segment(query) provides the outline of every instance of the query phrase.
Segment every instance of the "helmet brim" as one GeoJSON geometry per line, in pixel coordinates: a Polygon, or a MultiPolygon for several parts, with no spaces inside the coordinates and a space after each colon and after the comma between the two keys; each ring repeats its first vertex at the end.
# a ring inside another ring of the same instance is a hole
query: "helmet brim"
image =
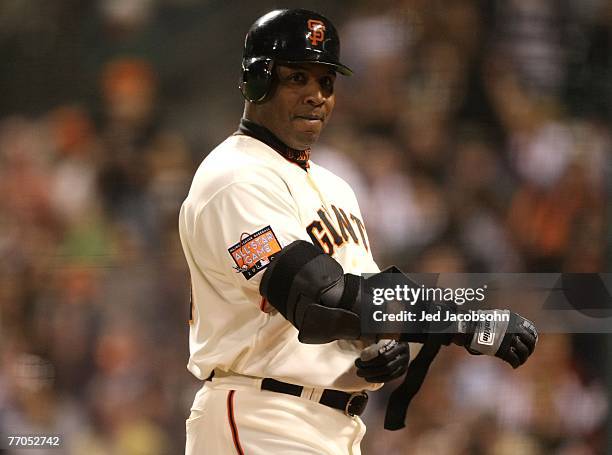
{"type": "Polygon", "coordinates": [[[353,76],[353,71],[348,67],[340,63],[336,63],[314,60],[298,60],[294,61],[282,60],[277,60],[277,63],[282,64],[287,64],[291,65],[293,64],[297,65],[304,64],[318,64],[328,66],[332,68],[342,75],[347,76],[353,76]]]}

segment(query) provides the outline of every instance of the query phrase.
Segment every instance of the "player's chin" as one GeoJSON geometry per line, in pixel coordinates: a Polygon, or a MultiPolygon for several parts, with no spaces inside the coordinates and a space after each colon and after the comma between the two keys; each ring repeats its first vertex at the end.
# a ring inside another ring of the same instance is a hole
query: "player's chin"
{"type": "Polygon", "coordinates": [[[291,147],[298,150],[303,150],[308,148],[318,140],[320,132],[304,132],[295,135],[295,144],[291,147]]]}
{"type": "Polygon", "coordinates": [[[318,122],[314,124],[304,125],[299,125],[294,128],[294,136],[296,140],[300,145],[293,148],[301,149],[305,148],[317,141],[322,131],[324,125],[323,122],[318,122]]]}

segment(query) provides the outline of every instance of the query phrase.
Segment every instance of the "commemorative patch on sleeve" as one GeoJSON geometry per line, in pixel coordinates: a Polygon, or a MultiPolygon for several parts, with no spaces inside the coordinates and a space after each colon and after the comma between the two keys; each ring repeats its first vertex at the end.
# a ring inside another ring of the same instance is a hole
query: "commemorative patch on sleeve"
{"type": "Polygon", "coordinates": [[[239,242],[229,248],[228,251],[236,264],[234,268],[238,273],[242,273],[245,278],[249,280],[260,271],[266,268],[275,255],[282,249],[278,240],[270,226],[267,226],[251,234],[243,233],[239,242]]]}

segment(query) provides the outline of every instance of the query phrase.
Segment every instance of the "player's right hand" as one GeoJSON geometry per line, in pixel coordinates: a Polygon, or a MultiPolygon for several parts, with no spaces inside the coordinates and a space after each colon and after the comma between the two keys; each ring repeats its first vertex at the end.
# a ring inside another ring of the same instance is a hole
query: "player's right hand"
{"type": "Polygon", "coordinates": [[[510,364],[514,369],[525,363],[534,350],[537,342],[538,336],[534,323],[514,312],[495,310],[482,310],[478,313],[509,313],[509,322],[505,324],[482,321],[477,322],[472,330],[473,335],[464,346],[471,354],[480,354],[493,355],[500,358],[510,364]]]}

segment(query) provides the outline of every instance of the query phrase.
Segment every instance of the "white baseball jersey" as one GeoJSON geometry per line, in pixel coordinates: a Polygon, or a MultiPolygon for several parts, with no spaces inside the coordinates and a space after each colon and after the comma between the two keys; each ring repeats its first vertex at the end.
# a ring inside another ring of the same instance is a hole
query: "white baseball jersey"
{"type": "Polygon", "coordinates": [[[269,261],[281,248],[299,239],[315,243],[340,263],[346,273],[378,272],[378,268],[372,257],[362,215],[353,191],[346,182],[329,171],[311,162],[308,172],[285,158],[263,142],[246,135],[234,135],[227,139],[210,153],[197,170],[189,193],[181,208],[179,225],[182,244],[189,266],[192,284],[192,310],[190,324],[190,356],[188,368],[197,378],[206,379],[213,370],[261,378],[266,377],[301,385],[351,391],[379,388],[356,376],[354,363],[364,346],[362,342],[340,341],[319,345],[299,343],[297,329],[263,300],[259,292],[259,283],[269,261]]]}

